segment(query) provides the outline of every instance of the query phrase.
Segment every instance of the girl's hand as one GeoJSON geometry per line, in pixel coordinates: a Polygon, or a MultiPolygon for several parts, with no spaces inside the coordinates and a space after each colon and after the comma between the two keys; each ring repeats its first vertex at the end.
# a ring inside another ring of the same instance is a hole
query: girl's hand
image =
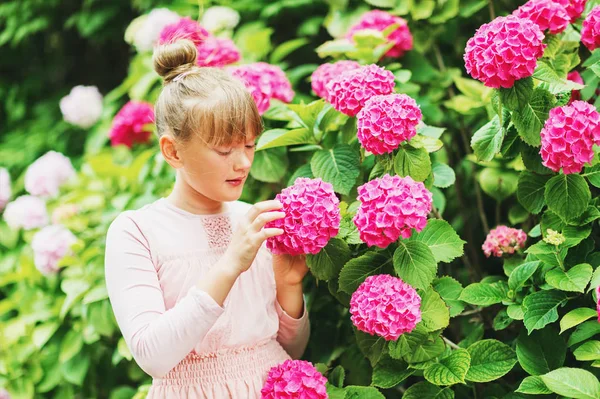
{"type": "Polygon", "coordinates": [[[278,287],[289,287],[301,284],[304,277],[309,270],[306,261],[306,256],[302,255],[294,256],[285,254],[279,255],[273,254],[273,265],[276,283],[278,287]]]}
{"type": "Polygon", "coordinates": [[[281,235],[284,230],[277,228],[264,228],[266,223],[285,217],[284,212],[273,212],[282,208],[282,204],[276,200],[270,200],[257,203],[253,206],[242,219],[233,235],[225,254],[230,263],[234,273],[240,274],[249,269],[256,256],[257,253],[263,242],[270,237],[281,235]]]}

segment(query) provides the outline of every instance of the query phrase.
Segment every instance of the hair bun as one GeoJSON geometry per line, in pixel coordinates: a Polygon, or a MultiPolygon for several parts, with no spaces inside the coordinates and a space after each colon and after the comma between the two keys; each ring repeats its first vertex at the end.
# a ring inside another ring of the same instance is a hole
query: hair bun
{"type": "Polygon", "coordinates": [[[178,75],[187,71],[196,66],[197,54],[197,49],[193,42],[184,38],[175,42],[158,46],[154,51],[153,58],[154,69],[163,79],[166,84],[178,75]]]}

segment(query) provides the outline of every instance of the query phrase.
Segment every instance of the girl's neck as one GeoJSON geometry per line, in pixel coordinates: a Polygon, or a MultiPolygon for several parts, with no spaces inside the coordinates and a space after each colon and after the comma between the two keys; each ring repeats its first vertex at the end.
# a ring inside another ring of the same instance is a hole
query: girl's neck
{"type": "Polygon", "coordinates": [[[225,208],[224,203],[210,199],[195,190],[184,181],[184,179],[177,179],[172,191],[166,199],[169,202],[176,207],[193,214],[204,215],[216,214],[224,212],[225,208]]]}

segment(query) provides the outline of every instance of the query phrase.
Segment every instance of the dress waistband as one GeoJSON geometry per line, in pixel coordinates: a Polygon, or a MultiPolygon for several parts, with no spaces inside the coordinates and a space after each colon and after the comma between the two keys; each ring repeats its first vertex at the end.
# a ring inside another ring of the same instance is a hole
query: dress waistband
{"type": "Polygon", "coordinates": [[[182,386],[200,384],[210,384],[227,380],[244,379],[265,373],[271,367],[282,362],[290,357],[277,341],[272,338],[253,346],[228,349],[217,353],[197,354],[193,352],[189,354],[163,378],[153,380],[153,385],[175,385],[182,386]]]}

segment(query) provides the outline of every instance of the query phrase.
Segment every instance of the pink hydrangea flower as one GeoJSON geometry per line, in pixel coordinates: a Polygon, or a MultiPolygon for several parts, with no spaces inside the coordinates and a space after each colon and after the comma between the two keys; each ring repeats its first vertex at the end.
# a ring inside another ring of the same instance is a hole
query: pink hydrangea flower
{"type": "Polygon", "coordinates": [[[30,230],[46,226],[49,222],[45,201],[39,197],[26,195],[17,198],[13,201],[7,204],[3,215],[7,225],[13,229],[18,229],[22,228],[26,230],[30,230]]]}
{"type": "Polygon", "coordinates": [[[308,254],[316,254],[327,244],[330,239],[338,234],[341,219],[338,199],[331,184],[323,181],[319,178],[312,179],[308,178],[298,178],[291,187],[283,189],[276,197],[283,205],[281,211],[286,213],[285,218],[276,220],[267,224],[267,228],[279,228],[285,230],[282,235],[267,239],[267,248],[276,254],[289,254],[293,255],[308,254]]]}
{"type": "Polygon", "coordinates": [[[317,96],[324,99],[328,99],[328,93],[326,89],[326,84],[330,82],[333,78],[338,76],[342,73],[349,70],[359,69],[361,66],[358,62],[350,60],[343,60],[333,63],[326,63],[319,66],[313,73],[311,79],[311,85],[313,90],[317,96]]]}
{"type": "Polygon", "coordinates": [[[545,166],[556,172],[562,168],[564,174],[579,173],[585,164],[590,162],[594,156],[593,144],[600,144],[600,115],[593,105],[583,101],[575,101],[570,105],[552,108],[541,132],[541,146],[540,153],[545,166]]]}
{"type": "Polygon", "coordinates": [[[513,12],[513,15],[522,18],[528,19],[537,24],[542,31],[549,30],[553,35],[564,31],[570,23],[570,17],[564,6],[557,2],[550,0],[530,0],[513,12]]]}
{"type": "Polygon", "coordinates": [[[214,67],[220,67],[234,63],[240,60],[240,53],[239,51],[231,39],[225,38],[211,37],[206,39],[203,43],[197,46],[198,54],[198,59],[197,63],[199,66],[214,67]]]}
{"type": "Polygon", "coordinates": [[[0,168],[0,213],[8,203],[12,194],[10,176],[7,169],[3,168],[0,168]]]}
{"type": "Polygon", "coordinates": [[[416,127],[422,119],[422,114],[415,100],[405,94],[392,94],[371,97],[357,115],[357,136],[360,143],[367,151],[378,155],[392,152],[404,141],[409,140],[416,135],[416,127]]]}
{"type": "Polygon", "coordinates": [[[373,10],[363,14],[358,22],[350,28],[345,37],[351,40],[355,33],[362,30],[371,29],[382,32],[391,25],[397,25],[394,31],[387,37],[394,45],[385,55],[389,57],[400,57],[413,48],[413,38],[406,21],[400,17],[394,16],[384,11],[378,10],[373,10]]]}
{"type": "Polygon", "coordinates": [[[109,135],[112,146],[125,145],[131,148],[134,143],[146,143],[150,138],[152,131],[147,125],[154,123],[154,112],[151,104],[145,102],[131,101],[126,104],[121,109],[116,115],[113,120],[111,129],[109,135]]]}
{"type": "Polygon", "coordinates": [[[162,30],[159,36],[159,44],[171,43],[183,39],[189,39],[197,46],[201,44],[204,40],[210,36],[210,33],[195,21],[188,17],[183,17],[176,23],[165,26],[162,30]]]}
{"type": "Polygon", "coordinates": [[[52,224],[61,224],[72,217],[76,215],[79,211],[79,207],[74,204],[64,204],[54,209],[51,216],[51,220],[52,224]]]}
{"type": "Polygon", "coordinates": [[[287,359],[281,364],[270,369],[265,382],[261,391],[261,399],[279,399],[296,398],[327,399],[326,384],[327,380],[310,362],[301,360],[291,360],[287,359]]]}
{"type": "Polygon", "coordinates": [[[377,95],[384,95],[392,93],[395,85],[394,76],[391,72],[374,64],[371,64],[360,68],[343,72],[339,77],[335,78],[325,85],[326,89],[329,95],[327,101],[331,103],[335,109],[349,116],[355,116],[370,98],[377,95]]]}
{"type": "Polygon", "coordinates": [[[538,26],[528,19],[520,18],[513,15],[498,17],[489,23],[482,25],[467,43],[464,56],[466,71],[474,78],[481,81],[484,85],[494,88],[509,88],[513,86],[515,81],[532,75],[537,64],[537,59],[541,57],[546,46],[543,42],[544,35],[538,26]]]}
{"type": "MultiPolygon", "coordinates": [[[[584,82],[579,72],[575,71],[570,71],[567,76],[567,80],[569,80],[583,85],[585,83],[584,82]]],[[[579,90],[572,90],[571,93],[571,97],[569,102],[569,106],[574,101],[579,100],[581,99],[581,95],[579,90]]]]}
{"type": "Polygon", "coordinates": [[[384,274],[368,276],[352,295],[350,305],[351,319],[357,329],[372,335],[377,335],[389,340],[397,340],[400,335],[411,332],[421,320],[421,299],[414,288],[399,278],[384,274]]]}
{"type": "Polygon", "coordinates": [[[386,174],[385,176],[371,180],[358,188],[358,199],[361,204],[353,220],[359,231],[360,239],[370,246],[386,247],[400,237],[409,238],[412,234],[412,228],[419,232],[427,225],[427,217],[432,208],[432,193],[426,189],[423,183],[414,181],[410,176],[402,177],[396,175],[392,176],[386,174]]]}
{"type": "Polygon", "coordinates": [[[554,0],[554,2],[561,4],[566,10],[570,18],[570,22],[576,21],[582,14],[585,8],[587,0],[554,0]]]}
{"type": "Polygon", "coordinates": [[[65,121],[85,129],[89,128],[95,124],[101,117],[103,108],[103,97],[96,86],[87,86],[79,85],[72,88],[69,94],[60,100],[59,105],[65,121]]]}
{"type": "Polygon", "coordinates": [[[71,179],[76,176],[76,172],[69,158],[60,153],[54,151],[50,151],[39,158],[29,166],[25,174],[24,182],[25,188],[30,194],[43,197],[54,197],[58,196],[60,187],[71,179]]]}
{"type": "Polygon", "coordinates": [[[292,88],[291,84],[286,75],[280,67],[263,62],[259,62],[254,65],[261,73],[267,76],[272,88],[272,98],[288,103],[292,101],[295,94],[292,88]]]}
{"type": "Polygon", "coordinates": [[[70,248],[77,240],[70,230],[61,225],[51,225],[43,228],[34,235],[31,245],[34,253],[34,263],[36,267],[42,274],[47,275],[55,273],[59,270],[57,263],[66,255],[70,253],[70,248]]]}
{"type": "Polygon", "coordinates": [[[492,255],[496,257],[502,257],[503,254],[512,254],[516,251],[524,247],[527,236],[523,230],[512,228],[502,225],[500,225],[490,231],[487,236],[482,248],[487,258],[492,255]]]}
{"type": "Polygon", "coordinates": [[[11,397],[7,390],[3,388],[0,388],[0,399],[11,399],[11,397]]]}
{"type": "Polygon", "coordinates": [[[581,32],[581,40],[584,45],[591,51],[600,48],[600,6],[595,6],[590,12],[583,22],[583,26],[581,32]]]}

